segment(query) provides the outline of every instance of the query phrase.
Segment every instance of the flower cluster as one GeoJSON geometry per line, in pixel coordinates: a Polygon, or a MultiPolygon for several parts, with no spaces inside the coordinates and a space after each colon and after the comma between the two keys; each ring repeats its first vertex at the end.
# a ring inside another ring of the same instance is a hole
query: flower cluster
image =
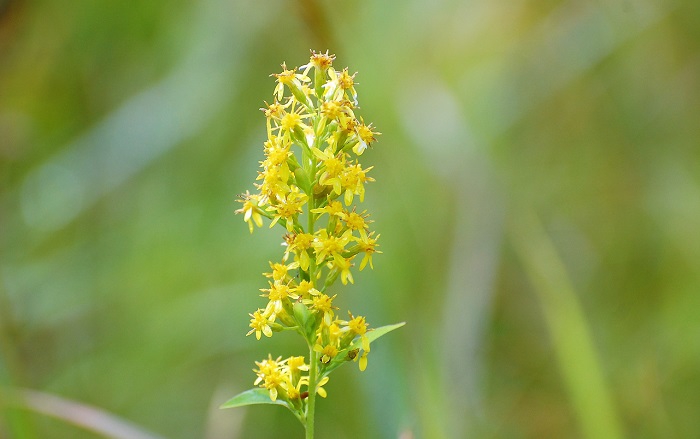
{"type": "MultiPolygon", "coordinates": [[[[253,371],[258,375],[255,384],[270,391],[270,400],[275,401],[281,392],[283,399],[290,401],[299,401],[308,395],[301,392],[301,385],[308,386],[308,377],[302,377],[300,372],[309,370],[309,366],[305,364],[304,357],[298,357],[292,356],[284,360],[279,357],[274,361],[269,355],[268,358],[256,363],[258,369],[253,371]]],[[[320,396],[325,397],[326,393],[322,387],[328,380],[318,382],[316,391],[320,396]]]]}
{"type": "Polygon", "coordinates": [[[257,363],[255,384],[267,390],[272,401],[281,399],[303,416],[307,399],[317,394],[326,397],[322,387],[328,380],[328,373],[345,362],[358,361],[360,370],[365,370],[370,349],[369,329],[364,317],[350,314],[347,321],[336,316],[335,295],[328,290],[339,278],[342,284],[354,283],[353,270],[373,266],[372,256],[377,252],[379,235],[370,230],[369,214],[356,206],[364,200],[366,184],[374,181],[368,174],[372,167],[363,168],[358,159],[376,139],[378,132],[354,113],[358,108],[355,76],[346,69],[337,72],[333,67],[334,55],[312,52],[309,64],[290,70],[282,63],[282,73],[274,74],[276,85],[271,102],[261,108],[267,120],[267,139],[264,143],[264,158],[255,185],[257,192],[241,194],[242,207],[235,212],[242,214],[252,233],[255,226],[262,227],[264,218],[270,219],[270,228],[279,223],[285,230],[282,260],[270,263],[270,272],[264,274],[269,285],[260,291],[268,303],[252,313],[248,335],[271,337],[277,331],[292,330],[304,336],[310,349],[310,362],[306,364],[303,357],[270,358],[257,363]]]}

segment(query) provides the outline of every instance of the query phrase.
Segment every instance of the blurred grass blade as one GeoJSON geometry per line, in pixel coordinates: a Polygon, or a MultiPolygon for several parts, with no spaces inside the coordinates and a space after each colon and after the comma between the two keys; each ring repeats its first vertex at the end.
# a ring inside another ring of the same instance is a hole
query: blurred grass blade
{"type": "Polygon", "coordinates": [[[6,403],[52,417],[96,433],[108,438],[117,439],[161,439],[161,437],[114,415],[97,408],[47,393],[32,390],[22,389],[14,391],[3,390],[8,396],[6,403]]]}
{"type": "Polygon", "coordinates": [[[559,363],[561,371],[583,431],[583,436],[592,439],[606,438],[611,439],[623,438],[623,434],[609,390],[606,385],[601,368],[584,314],[563,263],[536,215],[529,211],[522,211],[514,215],[511,230],[513,244],[518,255],[539,299],[559,363]]]}

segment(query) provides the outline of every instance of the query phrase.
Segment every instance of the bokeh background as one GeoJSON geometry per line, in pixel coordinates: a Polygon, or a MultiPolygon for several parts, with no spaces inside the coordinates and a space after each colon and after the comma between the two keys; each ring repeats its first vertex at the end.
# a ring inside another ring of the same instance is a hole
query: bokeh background
{"type": "Polygon", "coordinates": [[[342,289],[342,307],[365,315],[375,327],[404,320],[408,325],[375,343],[366,373],[349,366],[337,370],[319,407],[317,431],[320,438],[697,438],[700,423],[700,3],[688,0],[329,1],[161,0],[134,2],[75,0],[0,0],[0,438],[102,438],[80,422],[127,436],[176,438],[301,438],[303,428],[281,407],[262,406],[222,411],[216,407],[234,394],[252,386],[254,359],[304,352],[294,335],[283,334],[258,342],[246,336],[249,312],[257,308],[268,260],[280,257],[281,228],[250,233],[240,217],[234,215],[236,195],[252,187],[265,136],[265,121],[258,108],[271,97],[279,64],[304,65],[312,48],[337,54],[336,67],[358,71],[360,113],[384,134],[363,159],[377,181],[368,187],[365,205],[372,214],[384,253],[375,258],[375,270],[355,274],[356,286],[342,289]]]}

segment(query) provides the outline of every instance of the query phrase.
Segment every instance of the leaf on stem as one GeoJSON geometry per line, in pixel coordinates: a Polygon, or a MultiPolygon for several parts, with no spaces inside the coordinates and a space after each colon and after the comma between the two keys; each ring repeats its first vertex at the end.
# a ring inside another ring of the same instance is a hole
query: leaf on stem
{"type": "Polygon", "coordinates": [[[268,404],[281,405],[289,408],[288,404],[284,401],[279,399],[275,401],[272,401],[269,395],[269,391],[262,388],[255,388],[243,392],[235,396],[220,406],[220,409],[233,408],[249,405],[264,404],[268,404]]]}
{"type": "MultiPolygon", "coordinates": [[[[406,322],[402,322],[396,324],[381,326],[383,327],[376,328],[367,332],[366,336],[370,343],[387,334],[388,333],[405,325],[406,322]]],[[[357,339],[348,349],[349,350],[361,348],[362,344],[361,339],[357,339]]]]}
{"type": "MultiPolygon", "coordinates": [[[[348,353],[354,350],[356,351],[362,347],[362,340],[359,338],[345,349],[339,352],[335,359],[322,370],[323,376],[327,376],[331,371],[351,360],[348,356],[348,353]]],[[[396,324],[388,325],[373,329],[366,333],[366,337],[370,343],[387,334],[388,333],[405,325],[406,322],[402,322],[396,324]]]]}

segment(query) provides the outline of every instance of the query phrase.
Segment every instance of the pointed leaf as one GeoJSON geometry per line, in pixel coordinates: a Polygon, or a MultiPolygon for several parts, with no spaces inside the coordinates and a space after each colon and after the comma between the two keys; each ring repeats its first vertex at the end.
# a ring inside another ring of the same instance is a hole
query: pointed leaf
{"type": "Polygon", "coordinates": [[[262,388],[255,388],[243,392],[235,396],[220,406],[220,409],[240,407],[248,405],[265,404],[281,405],[289,408],[287,403],[285,401],[281,400],[272,401],[267,390],[262,388]]]}
{"type": "MultiPolygon", "coordinates": [[[[402,322],[396,324],[383,326],[369,331],[366,334],[367,339],[368,337],[370,343],[392,331],[401,327],[405,325],[406,322],[402,322]]],[[[357,348],[361,348],[362,344],[361,339],[358,339],[347,349],[350,350],[357,348]]]]}
{"type": "MultiPolygon", "coordinates": [[[[338,354],[332,362],[322,369],[323,376],[327,376],[331,371],[348,362],[353,361],[348,357],[348,353],[354,350],[362,348],[362,342],[359,337],[356,341],[347,348],[339,352],[338,354]]],[[[366,335],[370,343],[392,331],[405,325],[405,322],[379,327],[367,332],[366,335]]]]}

